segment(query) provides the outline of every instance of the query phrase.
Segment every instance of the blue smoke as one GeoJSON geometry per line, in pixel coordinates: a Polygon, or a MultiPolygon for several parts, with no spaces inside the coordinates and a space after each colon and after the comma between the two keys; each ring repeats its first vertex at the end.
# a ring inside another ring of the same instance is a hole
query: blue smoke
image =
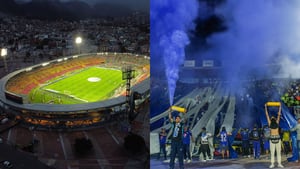
{"type": "Polygon", "coordinates": [[[211,47],[204,53],[199,54],[203,56],[212,56],[221,61],[224,70],[223,75],[226,80],[230,82],[228,87],[237,91],[242,89],[242,84],[239,82],[246,79],[253,74],[258,78],[263,78],[275,75],[285,77],[292,75],[292,77],[300,77],[300,59],[299,61],[300,49],[298,43],[300,40],[300,30],[299,32],[300,22],[299,18],[300,14],[299,8],[300,6],[300,1],[270,0],[267,1],[255,0],[250,1],[228,0],[225,3],[215,9],[215,14],[222,17],[228,29],[224,32],[215,34],[206,39],[207,44],[211,47]],[[280,69],[273,70],[270,66],[274,64],[280,65],[280,69]]]}
{"type": "MultiPolygon", "coordinates": [[[[150,6],[151,32],[151,69],[158,67],[154,66],[159,64],[163,59],[164,69],[168,84],[169,97],[170,105],[173,105],[173,99],[176,87],[176,83],[179,77],[178,75],[180,66],[183,64],[185,57],[185,46],[190,43],[188,35],[189,31],[194,29],[195,26],[193,22],[198,14],[198,4],[196,0],[190,0],[186,1],[178,0],[152,0],[150,6]]],[[[158,69],[163,70],[159,68],[158,69]]]]}
{"type": "MultiPolygon", "coordinates": [[[[298,28],[300,27],[300,1],[292,0],[293,1],[279,0],[253,0],[249,1],[245,0],[226,0],[223,4],[219,6],[214,10],[214,14],[221,17],[226,25],[227,31],[216,33],[208,37],[205,42],[209,47],[205,52],[201,51],[197,54],[203,57],[213,57],[221,62],[223,70],[220,74],[226,82],[224,88],[229,89],[238,96],[245,86],[246,82],[253,83],[248,80],[257,79],[271,79],[275,77],[282,77],[286,78],[290,76],[293,78],[300,78],[300,50],[299,46],[300,38],[300,32],[298,28]]],[[[293,126],[295,122],[290,112],[283,108],[284,128],[288,128],[289,126],[293,126]]],[[[280,96],[273,96],[270,98],[264,98],[263,103],[272,100],[280,100],[280,96]]],[[[252,113],[255,113],[259,116],[258,112],[247,112],[249,117],[258,117],[252,113]]],[[[263,110],[263,105],[259,105],[256,97],[255,104],[263,110]]]]}

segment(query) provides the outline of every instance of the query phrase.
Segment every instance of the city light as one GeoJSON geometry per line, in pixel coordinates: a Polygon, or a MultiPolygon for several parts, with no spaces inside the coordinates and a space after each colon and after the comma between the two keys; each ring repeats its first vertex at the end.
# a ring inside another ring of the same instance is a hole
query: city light
{"type": "Polygon", "coordinates": [[[7,49],[6,48],[2,48],[1,51],[1,56],[4,57],[7,55],[7,49]]]}

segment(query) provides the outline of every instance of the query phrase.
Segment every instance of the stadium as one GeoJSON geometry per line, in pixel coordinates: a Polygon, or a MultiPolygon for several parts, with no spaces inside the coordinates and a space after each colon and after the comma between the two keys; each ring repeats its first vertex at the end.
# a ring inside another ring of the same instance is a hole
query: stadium
{"type": "Polygon", "coordinates": [[[149,57],[126,53],[89,53],[61,58],[22,69],[9,74],[0,80],[0,105],[5,113],[12,115],[16,120],[29,127],[33,127],[37,129],[50,129],[68,130],[93,128],[97,127],[101,124],[125,116],[128,106],[138,108],[140,104],[149,98],[150,74],[149,57]],[[129,84],[126,81],[129,68],[132,78],[129,84]]]}

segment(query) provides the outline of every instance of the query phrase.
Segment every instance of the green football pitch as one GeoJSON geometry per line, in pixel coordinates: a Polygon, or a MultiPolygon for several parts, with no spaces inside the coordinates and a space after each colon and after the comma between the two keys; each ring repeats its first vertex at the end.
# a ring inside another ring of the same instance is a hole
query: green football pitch
{"type": "Polygon", "coordinates": [[[103,100],[111,97],[115,94],[115,90],[121,87],[126,82],[122,78],[122,71],[117,69],[96,67],[91,67],[78,72],[74,73],[64,77],[60,77],[47,84],[41,86],[35,89],[31,92],[29,96],[32,103],[43,103],[66,104],[74,104],[92,102],[103,100]]]}

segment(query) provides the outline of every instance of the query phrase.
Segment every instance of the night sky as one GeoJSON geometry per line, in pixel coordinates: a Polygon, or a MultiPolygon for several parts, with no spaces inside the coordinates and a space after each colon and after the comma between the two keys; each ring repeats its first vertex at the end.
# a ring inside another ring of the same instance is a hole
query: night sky
{"type": "MultiPolygon", "coordinates": [[[[82,1],[90,4],[91,5],[98,3],[104,3],[115,4],[122,5],[131,9],[137,10],[141,10],[147,12],[149,12],[149,8],[150,0],[60,0],[61,2],[74,1],[82,1]]],[[[15,0],[15,1],[20,3],[25,2],[29,2],[33,0],[15,0]]],[[[43,0],[38,0],[41,1],[43,0]]]]}
{"type": "Polygon", "coordinates": [[[71,20],[76,20],[92,18],[111,17],[119,17],[128,16],[132,14],[137,11],[142,13],[149,14],[149,10],[150,0],[7,0],[3,1],[0,1],[0,13],[4,13],[9,15],[22,16],[29,18],[41,19],[54,20],[60,19],[71,20]]]}

